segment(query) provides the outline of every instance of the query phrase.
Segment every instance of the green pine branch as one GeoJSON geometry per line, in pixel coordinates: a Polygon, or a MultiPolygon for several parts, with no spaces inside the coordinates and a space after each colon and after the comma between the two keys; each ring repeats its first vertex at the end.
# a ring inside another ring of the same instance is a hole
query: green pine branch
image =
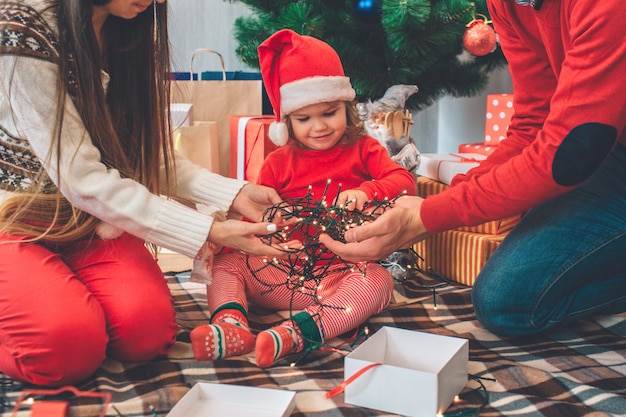
{"type": "Polygon", "coordinates": [[[288,28],[302,34],[320,38],[336,49],[342,60],[346,74],[350,77],[360,101],[374,100],[382,96],[388,87],[395,84],[417,84],[421,90],[412,96],[406,104],[409,109],[420,110],[444,96],[467,97],[479,94],[486,86],[490,72],[506,64],[500,48],[485,57],[473,57],[463,51],[462,38],[467,24],[477,15],[488,16],[485,0],[379,0],[378,13],[365,15],[355,9],[356,0],[310,0],[304,1],[254,0],[224,0],[233,3],[243,3],[249,7],[253,14],[237,19],[234,26],[234,36],[240,42],[236,52],[241,61],[251,68],[259,69],[257,46],[278,29],[288,28]]]}

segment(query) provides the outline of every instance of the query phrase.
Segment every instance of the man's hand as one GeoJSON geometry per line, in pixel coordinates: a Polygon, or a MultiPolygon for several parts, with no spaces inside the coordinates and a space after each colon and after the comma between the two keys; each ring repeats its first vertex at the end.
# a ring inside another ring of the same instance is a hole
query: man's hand
{"type": "Polygon", "coordinates": [[[386,211],[373,222],[348,230],[344,235],[346,243],[339,242],[324,234],[320,236],[320,242],[343,259],[350,261],[374,261],[382,259],[397,250],[407,248],[429,236],[421,220],[419,212],[423,199],[415,196],[404,196],[396,200],[392,208],[386,211]]]}

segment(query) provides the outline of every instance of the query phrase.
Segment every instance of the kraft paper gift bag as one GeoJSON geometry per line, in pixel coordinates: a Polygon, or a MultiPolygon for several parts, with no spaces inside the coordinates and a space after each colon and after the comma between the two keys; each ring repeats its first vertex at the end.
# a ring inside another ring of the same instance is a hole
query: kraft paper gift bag
{"type": "Polygon", "coordinates": [[[174,134],[175,142],[175,148],[190,160],[196,164],[204,167],[213,172],[220,173],[218,137],[218,123],[213,121],[207,122],[196,122],[190,126],[182,126],[175,130],[174,134]]]}
{"type": "Polygon", "coordinates": [[[223,76],[222,80],[194,80],[192,75],[189,80],[171,80],[171,102],[176,103],[191,103],[193,107],[193,116],[195,121],[216,121],[218,128],[219,170],[217,172],[225,176],[229,176],[230,146],[229,115],[238,114],[262,114],[262,80],[227,80],[223,57],[218,52],[205,48],[196,50],[192,53],[190,65],[190,73],[193,74],[193,62],[198,54],[207,53],[216,55],[220,60],[223,76]]]}

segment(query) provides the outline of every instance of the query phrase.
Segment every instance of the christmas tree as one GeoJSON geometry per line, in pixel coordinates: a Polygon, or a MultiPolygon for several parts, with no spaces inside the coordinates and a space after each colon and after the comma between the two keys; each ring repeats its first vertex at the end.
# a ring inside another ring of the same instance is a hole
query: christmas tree
{"type": "MultiPolygon", "coordinates": [[[[398,84],[416,84],[420,92],[410,97],[406,104],[408,109],[419,110],[429,105],[442,96],[469,97],[480,93],[487,83],[490,71],[506,63],[493,33],[489,26],[495,49],[478,56],[467,53],[464,47],[464,34],[470,30],[486,28],[489,21],[485,0],[308,0],[304,1],[278,0],[224,0],[232,3],[239,2],[247,5],[252,13],[235,21],[234,34],[239,43],[236,55],[250,68],[259,68],[257,48],[260,43],[277,30],[288,28],[302,34],[322,39],[336,49],[342,60],[346,74],[350,77],[359,101],[380,99],[388,87],[398,84]],[[472,28],[477,23],[482,24],[472,28]]],[[[488,39],[479,31],[466,38],[465,45],[480,46],[488,39]]]]}

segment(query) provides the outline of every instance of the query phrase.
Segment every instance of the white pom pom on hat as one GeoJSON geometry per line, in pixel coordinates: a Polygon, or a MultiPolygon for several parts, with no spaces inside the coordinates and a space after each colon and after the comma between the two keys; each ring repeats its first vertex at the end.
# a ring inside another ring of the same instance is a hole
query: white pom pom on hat
{"type": "Polygon", "coordinates": [[[334,49],[326,43],[314,37],[301,35],[287,28],[275,33],[259,45],[258,51],[263,82],[276,116],[276,121],[270,125],[269,134],[271,140],[278,146],[282,146],[288,142],[288,130],[286,124],[282,121],[285,116],[298,109],[318,103],[353,100],[356,94],[344,72],[340,58],[334,49]]]}
{"type": "Polygon", "coordinates": [[[269,127],[269,136],[273,143],[278,146],[282,146],[286,144],[288,140],[289,135],[287,126],[284,122],[280,121],[273,121],[269,127]]]}

